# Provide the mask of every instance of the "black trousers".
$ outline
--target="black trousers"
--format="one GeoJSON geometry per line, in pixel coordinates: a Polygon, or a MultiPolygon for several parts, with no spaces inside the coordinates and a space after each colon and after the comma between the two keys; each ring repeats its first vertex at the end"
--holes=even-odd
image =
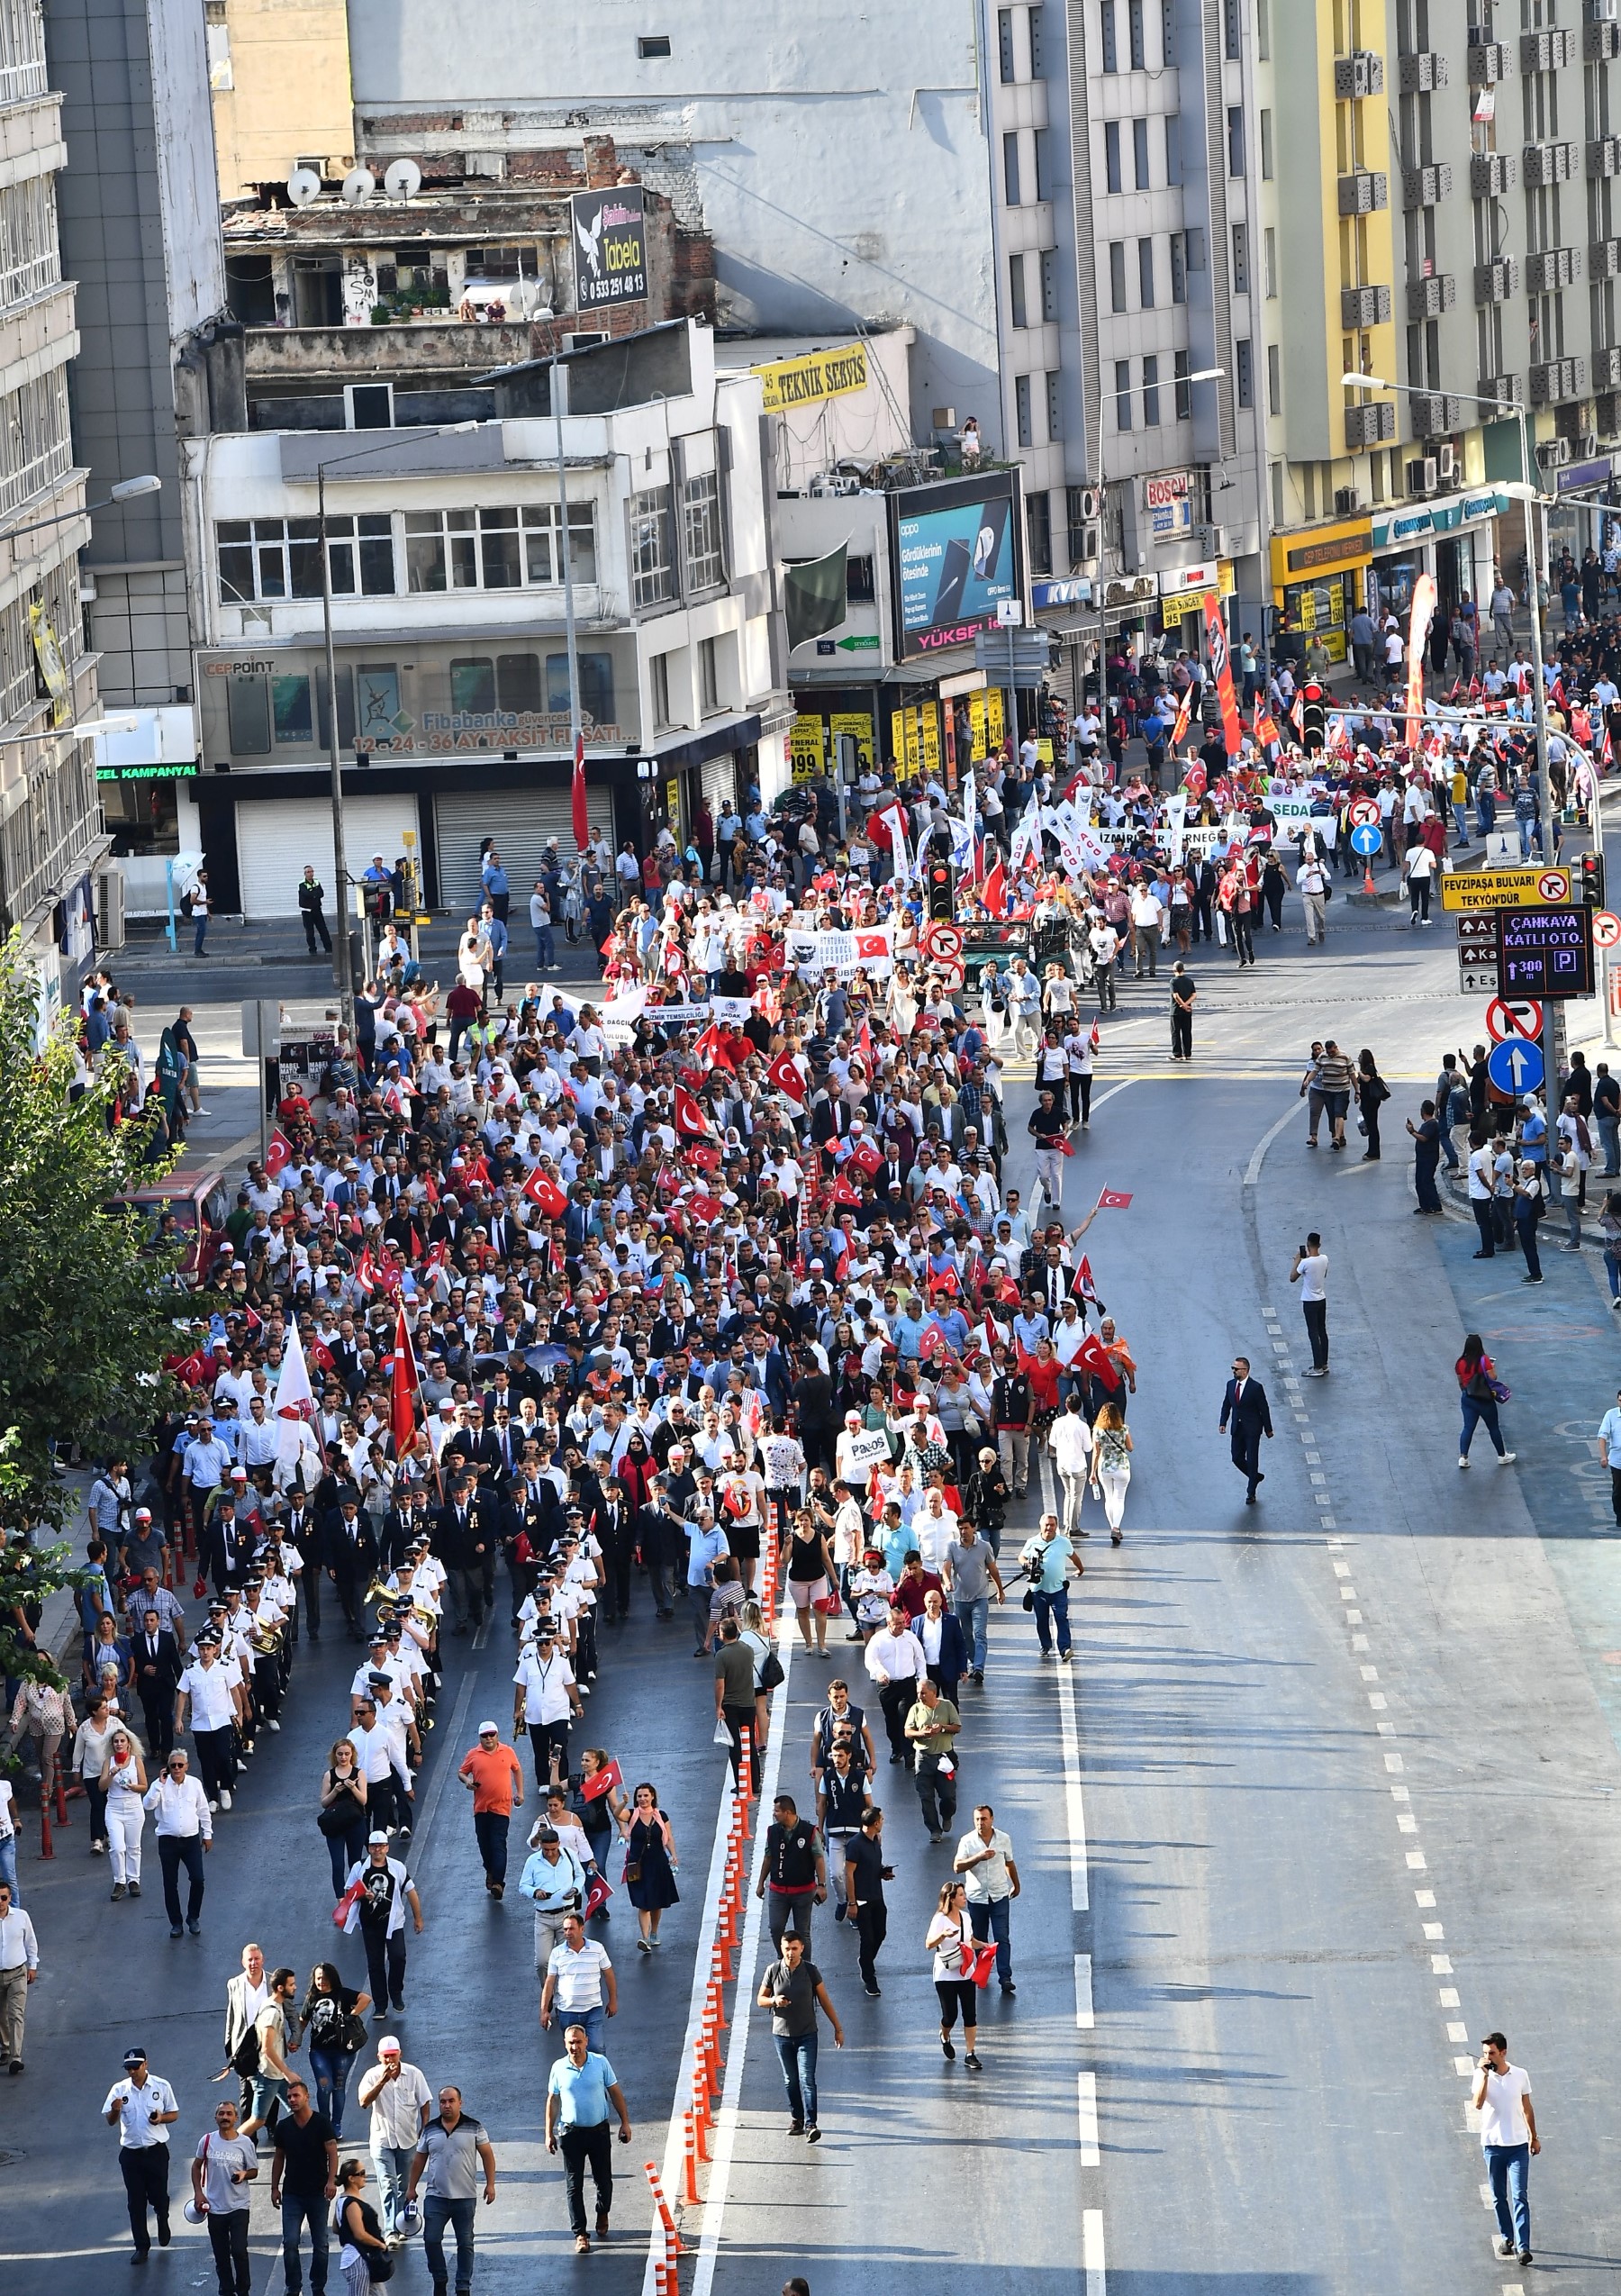
{"type": "Polygon", "coordinates": [[[251,2268],[249,2246],[249,2210],[246,2208],[210,2212],[206,2221],[215,2264],[220,2296],[251,2296],[251,2268]]]}
{"type": "Polygon", "coordinates": [[[318,938],[322,948],[330,955],[332,947],[330,931],[322,912],[317,909],[302,911],[309,954],[314,955],[318,938]]]}
{"type": "Polygon", "coordinates": [[[1617,1524],[1621,1524],[1621,1469],[1611,1468],[1612,1493],[1612,1507],[1617,1524]]]}
{"type": "Polygon", "coordinates": [[[901,1756],[904,1761],[910,1752],[904,1732],[906,1717],[917,1697],[917,1685],[913,1679],[884,1684],[880,1690],[880,1702],[892,1755],[901,1756]]]}
{"type": "Polygon", "coordinates": [[[571,2232],[577,2237],[589,2233],[584,2207],[584,2176],[588,2163],[594,2188],[596,2218],[603,2220],[611,2212],[612,2195],[612,2141],[611,2123],[605,2121],[593,2125],[564,2126],[558,2133],[558,2144],[564,2161],[571,2232]]]}
{"type": "Polygon", "coordinates": [[[552,1777],[554,1760],[557,1776],[566,1782],[568,1772],[569,1725],[566,1721],[552,1723],[534,1723],[528,1726],[534,1760],[538,1792],[543,1799],[552,1777]]]}
{"type": "Polygon", "coordinates": [[[1089,1121],[1092,1079],[1090,1074],[1078,1075],[1072,1073],[1069,1077],[1072,1122],[1078,1120],[1089,1121]]]}
{"type": "Polygon", "coordinates": [[[604,1556],[605,1587],[603,1591],[605,1613],[609,1619],[628,1617],[631,1581],[632,1554],[629,1539],[617,1543],[604,1556]]]}
{"type": "Polygon", "coordinates": [[[361,1935],[366,1954],[371,1998],[380,2012],[386,2002],[397,2010],[403,2005],[406,1961],[406,1940],[403,1930],[388,1937],[362,1921],[361,1935]]]}
{"type": "Polygon", "coordinates": [[[149,1752],[155,1761],[161,1761],[172,1750],[174,1744],[174,1695],[172,1692],[149,1697],[141,1693],[140,1702],[147,1729],[149,1752]]]}
{"type": "Polygon", "coordinates": [[[1259,1457],[1262,1431],[1259,1426],[1234,1420],[1230,1429],[1230,1449],[1233,1464],[1247,1477],[1249,1497],[1254,1495],[1260,1477],[1259,1457]]]}
{"type": "Polygon", "coordinates": [[[231,1725],[218,1729],[204,1730],[194,1728],[193,1733],[205,1796],[210,1802],[217,1801],[221,1789],[230,1790],[235,1775],[231,1725]]]}
{"type": "Polygon", "coordinates": [[[321,1626],[321,1569],[313,1561],[307,1563],[301,1575],[307,1626],[312,1640],[318,1640],[321,1626]]]}
{"type": "Polygon", "coordinates": [[[740,1773],[741,1749],[741,1731],[745,1727],[750,1730],[751,1790],[757,1794],[760,1783],[760,1751],[756,1726],[756,1711],[752,1702],[747,1706],[722,1705],[722,1716],[730,1734],[730,1759],[734,1786],[738,1783],[740,1773]]]}
{"type": "Polygon", "coordinates": [[[159,2235],[169,2234],[169,2148],[167,2142],[142,2147],[121,2146],[119,2158],[127,2196],[130,2224],[136,2254],[145,2257],[151,2245],[147,2220],[149,2210],[155,2213],[159,2235]]]}
{"type": "Polygon", "coordinates": [[[876,1987],[876,1957],[887,1936],[887,1908],[883,1902],[858,1905],[856,1914],[859,1966],[864,1987],[876,1987]]]}
{"type": "Polygon", "coordinates": [[[200,1917],[205,1887],[204,1874],[204,1852],[200,1835],[187,1838],[158,1836],[158,1843],[166,1907],[171,1928],[180,1927],[182,1920],[178,1883],[179,1870],[183,1865],[188,1875],[189,1888],[185,1920],[195,1922],[200,1917]]]}
{"type": "Polygon", "coordinates": [[[1302,1310],[1310,1344],[1314,1368],[1326,1368],[1328,1362],[1328,1345],[1326,1300],[1302,1301],[1302,1310]]]}
{"type": "Polygon", "coordinates": [[[1192,1012],[1173,1001],[1171,1009],[1171,1046],[1173,1057],[1192,1058],[1192,1012]]]}

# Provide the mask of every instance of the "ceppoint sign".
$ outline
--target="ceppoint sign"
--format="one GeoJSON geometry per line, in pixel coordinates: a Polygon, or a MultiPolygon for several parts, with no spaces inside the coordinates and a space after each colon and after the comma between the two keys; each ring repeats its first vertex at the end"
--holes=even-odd
{"type": "Polygon", "coordinates": [[[867,386],[868,370],[865,346],[858,343],[815,352],[754,368],[763,382],[763,410],[769,413],[858,392],[867,386]]]}

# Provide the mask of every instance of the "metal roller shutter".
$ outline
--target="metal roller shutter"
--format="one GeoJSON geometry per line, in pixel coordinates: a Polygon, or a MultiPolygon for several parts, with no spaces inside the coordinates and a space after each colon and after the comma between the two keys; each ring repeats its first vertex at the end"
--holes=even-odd
{"type": "Polygon", "coordinates": [[[713,821],[718,822],[720,817],[724,801],[730,799],[736,802],[738,795],[738,777],[736,758],[731,752],[704,762],[700,768],[700,779],[702,797],[713,821]]]}
{"type": "MultiPolygon", "coordinates": [[[[296,888],[305,863],[312,863],[327,894],[326,912],[330,921],[338,910],[331,803],[326,799],[239,799],[235,809],[242,915],[250,920],[296,916],[296,888]]],[[[344,807],[346,858],[351,878],[358,878],[380,849],[390,867],[406,850],[403,834],[418,831],[419,817],[415,796],[347,798],[344,807]]]]}
{"type": "Polygon", "coordinates": [[[464,917],[474,912],[483,894],[480,874],[481,849],[485,839],[493,839],[510,881],[512,917],[527,927],[529,897],[542,867],[548,839],[556,837],[565,862],[575,857],[570,791],[566,788],[505,793],[443,793],[434,797],[441,904],[464,917]]]}

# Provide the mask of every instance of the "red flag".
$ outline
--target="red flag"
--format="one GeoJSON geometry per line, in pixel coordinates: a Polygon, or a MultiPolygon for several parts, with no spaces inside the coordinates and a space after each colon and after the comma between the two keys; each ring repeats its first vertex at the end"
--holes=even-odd
{"type": "Polygon", "coordinates": [[[735,1074],[735,1065],[726,1043],[716,1025],[712,1021],[695,1040],[694,1056],[707,1065],[720,1065],[735,1074]]]}
{"type": "Polygon", "coordinates": [[[707,1174],[712,1174],[719,1168],[722,1160],[720,1148],[709,1142],[701,1142],[686,1151],[686,1161],[698,1169],[707,1174]]]}
{"type": "Polygon", "coordinates": [[[1203,600],[1207,645],[1220,705],[1225,747],[1229,757],[1238,754],[1242,745],[1242,731],[1234,684],[1227,635],[1218,597],[1208,592],[1203,600]]]}
{"type": "Polygon", "coordinates": [[[589,830],[584,765],[584,744],[583,732],[575,734],[572,788],[572,822],[577,850],[582,853],[585,852],[589,840],[589,830]]]}
{"type": "Polygon", "coordinates": [[[199,1348],[195,1353],[169,1366],[177,1380],[188,1389],[206,1383],[217,1367],[217,1359],[211,1351],[199,1348]]]}
{"type": "Polygon", "coordinates": [[[1191,681],[1184,689],[1171,733],[1171,747],[1174,751],[1186,737],[1191,719],[1191,703],[1194,688],[1191,681]]]}
{"type": "Polygon", "coordinates": [[[1098,1208],[1127,1209],[1133,1200],[1131,1193],[1105,1189],[1100,1194],[1098,1208]]]}
{"type": "Polygon", "coordinates": [[[874,1047],[868,1018],[864,1012],[857,1032],[857,1046],[866,1065],[866,1073],[870,1075],[873,1070],[874,1047]]]}
{"type": "Polygon", "coordinates": [[[361,1252],[354,1269],[355,1280],[362,1293],[367,1297],[378,1287],[378,1273],[368,1248],[361,1252]]]}
{"type": "Polygon", "coordinates": [[[997,862],[986,878],[983,890],[983,903],[990,914],[1000,918],[1006,914],[1006,876],[1003,860],[999,852],[997,862]]]}
{"type": "Polygon", "coordinates": [[[1089,1042],[1090,1048],[1094,1054],[1100,1048],[1100,1030],[1095,1020],[1090,1030],[1089,1042]]]}
{"type": "Polygon", "coordinates": [[[719,1199],[704,1192],[695,1192],[689,1200],[686,1209],[693,1220],[706,1226],[711,1225],[721,1218],[724,1207],[719,1199]]]}
{"type": "Polygon", "coordinates": [[[538,1166],[523,1183],[521,1193],[537,1205],[549,1218],[561,1217],[566,1208],[566,1196],[555,1179],[538,1166]]]}
{"type": "Polygon", "coordinates": [[[592,1775],[582,1779],[579,1790],[582,1800],[592,1802],[622,1788],[622,1774],[617,1760],[612,1759],[592,1775]]]}
{"type": "Polygon", "coordinates": [[[398,1309],[391,1380],[391,1426],[397,1455],[402,1454],[416,1434],[417,1372],[411,1337],[403,1305],[398,1309]]]}
{"type": "Polygon", "coordinates": [[[265,1161],[265,1168],[268,1178],[275,1179],[286,1166],[294,1160],[295,1152],[292,1142],[280,1128],[276,1127],[270,1131],[265,1161]]]}
{"type": "Polygon", "coordinates": [[[1090,1331],[1074,1359],[1112,1391],[1120,1385],[1120,1377],[1118,1370],[1098,1335],[1090,1331]]]}
{"type": "Polygon", "coordinates": [[[785,1094],[798,1105],[803,1106],[805,1095],[804,1078],[792,1056],[784,1050],[767,1068],[767,1078],[773,1086],[785,1094]]]}
{"type": "Polygon", "coordinates": [[[928,1290],[930,1296],[940,1294],[955,1297],[960,1293],[961,1286],[955,1268],[948,1267],[928,1276],[928,1290]]]}
{"type": "Polygon", "coordinates": [[[856,1168],[868,1177],[874,1176],[883,1167],[884,1159],[882,1152],[870,1139],[863,1139],[851,1149],[850,1161],[856,1168]]]}
{"type": "Polygon", "coordinates": [[[859,1204],[861,1201],[859,1192],[850,1182],[847,1176],[841,1174],[837,1179],[830,1193],[830,1203],[838,1207],[848,1207],[859,1204]]]}
{"type": "Polygon", "coordinates": [[[1093,1277],[1089,1257],[1083,1255],[1076,1269],[1072,1287],[1074,1296],[1084,1302],[1096,1300],[1096,1294],[1093,1277]]]}
{"type": "Polygon", "coordinates": [[[675,1092],[675,1128],[678,1133],[701,1141],[713,1139],[713,1128],[692,1092],[678,1084],[675,1092]]]}

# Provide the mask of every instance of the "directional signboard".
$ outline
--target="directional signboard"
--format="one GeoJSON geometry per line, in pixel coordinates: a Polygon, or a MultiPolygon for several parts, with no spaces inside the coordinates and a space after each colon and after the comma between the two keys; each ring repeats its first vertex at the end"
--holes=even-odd
{"type": "Polygon", "coordinates": [[[1621,917],[1607,910],[1594,911],[1592,917],[1592,936],[1595,946],[1601,950],[1607,950],[1616,947],[1621,940],[1621,917]]]}
{"type": "Polygon", "coordinates": [[[1571,873],[1562,868],[1490,868],[1466,874],[1453,873],[1442,876],[1442,904],[1444,912],[1459,912],[1555,907],[1571,903],[1573,898],[1571,873]]]}
{"type": "Polygon", "coordinates": [[[1502,911],[1498,915],[1499,994],[1506,1000],[1526,997],[1543,1000],[1591,996],[1595,985],[1594,955],[1590,930],[1591,910],[1565,906],[1502,911]]]}
{"type": "Polygon", "coordinates": [[[1460,970],[1460,990],[1464,994],[1494,994],[1498,986],[1498,975],[1494,957],[1490,966],[1482,967],[1462,964],[1460,970]]]}
{"type": "Polygon", "coordinates": [[[1488,1060],[1488,1076],[1499,1092],[1517,1098],[1537,1090],[1544,1080],[1544,1066],[1541,1047],[1533,1041],[1513,1039],[1495,1046],[1488,1060]]]}
{"type": "Polygon", "coordinates": [[[1367,822],[1357,825],[1351,832],[1350,840],[1353,850],[1360,856],[1370,857],[1380,849],[1382,840],[1382,832],[1376,822],[1367,822]]]}

